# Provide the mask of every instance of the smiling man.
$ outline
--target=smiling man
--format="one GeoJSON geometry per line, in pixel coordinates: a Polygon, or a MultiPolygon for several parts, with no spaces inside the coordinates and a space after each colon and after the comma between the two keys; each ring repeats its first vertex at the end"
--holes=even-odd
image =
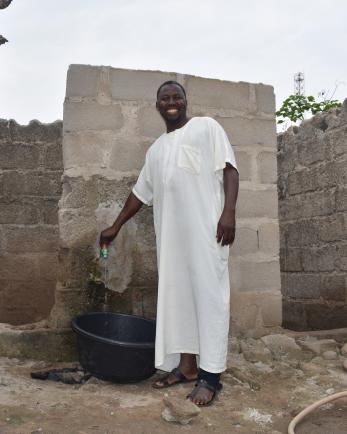
{"type": "Polygon", "coordinates": [[[122,225],[134,215],[143,204],[153,205],[159,275],[155,363],[157,368],[168,372],[152,385],[156,388],[170,387],[183,382],[196,381],[195,387],[187,397],[200,406],[210,404],[221,387],[220,375],[226,368],[230,307],[230,295],[228,265],[229,247],[235,238],[235,211],[238,189],[238,175],[233,150],[223,129],[216,121],[208,117],[188,117],[186,93],[183,87],[176,81],[167,81],[158,88],[156,106],[166,125],[166,131],[149,147],[143,169],[121,212],[112,226],[100,234],[100,245],[109,244],[117,235],[122,225]]]}

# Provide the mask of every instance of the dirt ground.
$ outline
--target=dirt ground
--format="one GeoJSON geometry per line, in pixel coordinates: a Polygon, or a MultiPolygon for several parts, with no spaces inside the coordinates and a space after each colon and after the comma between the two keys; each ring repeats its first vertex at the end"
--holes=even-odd
{"type": "MultiPolygon", "coordinates": [[[[150,388],[151,379],[137,384],[129,385],[112,384],[92,378],[83,385],[67,385],[56,382],[30,379],[30,371],[48,369],[53,366],[42,362],[0,358],[0,434],[128,434],[183,433],[187,432],[202,433],[273,434],[286,433],[289,422],[298,412],[311,403],[332,393],[347,390],[347,374],[342,371],[340,361],[330,362],[323,375],[305,374],[292,363],[274,362],[271,366],[260,363],[253,364],[240,360],[241,381],[228,371],[223,377],[224,387],[214,405],[202,409],[201,413],[187,425],[183,426],[164,421],[161,416],[163,407],[162,398],[167,394],[184,400],[193,385],[187,384],[160,391],[150,388]]],[[[296,430],[296,434],[347,434],[347,400],[340,400],[332,404],[327,404],[306,419],[296,430]]]]}

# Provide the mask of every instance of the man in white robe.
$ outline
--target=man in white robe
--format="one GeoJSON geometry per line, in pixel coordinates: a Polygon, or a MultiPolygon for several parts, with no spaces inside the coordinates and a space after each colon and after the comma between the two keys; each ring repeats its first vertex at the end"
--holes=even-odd
{"type": "Polygon", "coordinates": [[[116,237],[122,225],[134,215],[144,204],[153,206],[159,276],[155,362],[157,368],[169,372],[152,385],[156,388],[169,387],[182,382],[196,381],[196,385],[189,397],[195,404],[204,405],[210,404],[221,386],[219,379],[226,366],[227,348],[230,312],[230,295],[228,265],[229,247],[235,238],[235,211],[238,189],[238,174],[233,150],[223,129],[216,121],[208,117],[186,117],[187,102],[184,88],[178,82],[170,81],[162,84],[158,90],[156,107],[166,124],[167,132],[161,135],[147,151],[145,163],[136,183],[115,223],[100,234],[100,245],[107,245],[116,237]]]}

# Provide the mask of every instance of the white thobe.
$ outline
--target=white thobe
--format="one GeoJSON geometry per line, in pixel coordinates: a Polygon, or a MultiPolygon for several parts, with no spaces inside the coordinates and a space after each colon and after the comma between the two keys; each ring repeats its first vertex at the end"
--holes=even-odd
{"type": "Polygon", "coordinates": [[[217,225],[222,212],[224,203],[223,170],[228,162],[236,168],[234,153],[224,130],[214,119],[207,117],[193,117],[182,127],[172,132],[161,135],[147,151],[145,163],[133,191],[136,197],[147,205],[153,205],[154,221],[156,238],[158,271],[159,275],[155,354],[155,365],[158,369],[169,371],[178,365],[181,353],[197,354],[200,368],[213,373],[225,371],[226,363],[230,308],[229,304],[230,294],[228,265],[229,247],[218,244],[216,240],[217,225]]]}

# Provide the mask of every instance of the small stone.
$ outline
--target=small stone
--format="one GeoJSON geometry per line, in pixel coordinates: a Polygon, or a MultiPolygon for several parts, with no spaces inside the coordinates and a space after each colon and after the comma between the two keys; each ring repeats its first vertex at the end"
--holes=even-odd
{"type": "Polygon", "coordinates": [[[194,417],[198,416],[201,411],[200,408],[188,399],[182,399],[171,397],[164,397],[163,400],[165,407],[162,413],[162,418],[167,421],[177,423],[183,425],[188,425],[194,417]]]}
{"type": "Polygon", "coordinates": [[[322,353],[322,357],[326,360],[333,360],[337,359],[338,356],[336,352],[334,351],[326,351],[322,353]]]}
{"type": "Polygon", "coordinates": [[[271,352],[273,356],[276,360],[281,359],[279,358],[283,357],[301,360],[304,356],[300,347],[296,343],[294,339],[285,335],[277,334],[272,335],[264,336],[260,339],[271,352]]]}
{"type": "Polygon", "coordinates": [[[327,351],[335,351],[337,347],[337,343],[335,340],[331,339],[323,339],[319,340],[315,338],[309,337],[307,339],[303,340],[298,340],[298,344],[305,349],[310,351],[317,355],[321,355],[323,353],[327,351]]]}
{"type": "Polygon", "coordinates": [[[241,349],[245,359],[250,362],[259,362],[268,363],[272,362],[272,355],[270,350],[266,347],[262,341],[251,338],[245,340],[240,342],[241,349]]]}
{"type": "Polygon", "coordinates": [[[228,352],[231,353],[236,353],[236,354],[240,353],[241,349],[240,348],[240,344],[237,338],[235,337],[231,337],[230,339],[229,337],[228,348],[228,352]]]}
{"type": "Polygon", "coordinates": [[[347,372],[347,359],[344,360],[342,365],[344,370],[347,372]]]}
{"type": "Polygon", "coordinates": [[[341,354],[344,356],[347,356],[347,343],[346,343],[342,346],[341,350],[341,354]]]}
{"type": "Polygon", "coordinates": [[[311,362],[300,362],[299,365],[299,367],[305,374],[310,375],[323,375],[327,373],[326,369],[323,367],[311,362]]]}

